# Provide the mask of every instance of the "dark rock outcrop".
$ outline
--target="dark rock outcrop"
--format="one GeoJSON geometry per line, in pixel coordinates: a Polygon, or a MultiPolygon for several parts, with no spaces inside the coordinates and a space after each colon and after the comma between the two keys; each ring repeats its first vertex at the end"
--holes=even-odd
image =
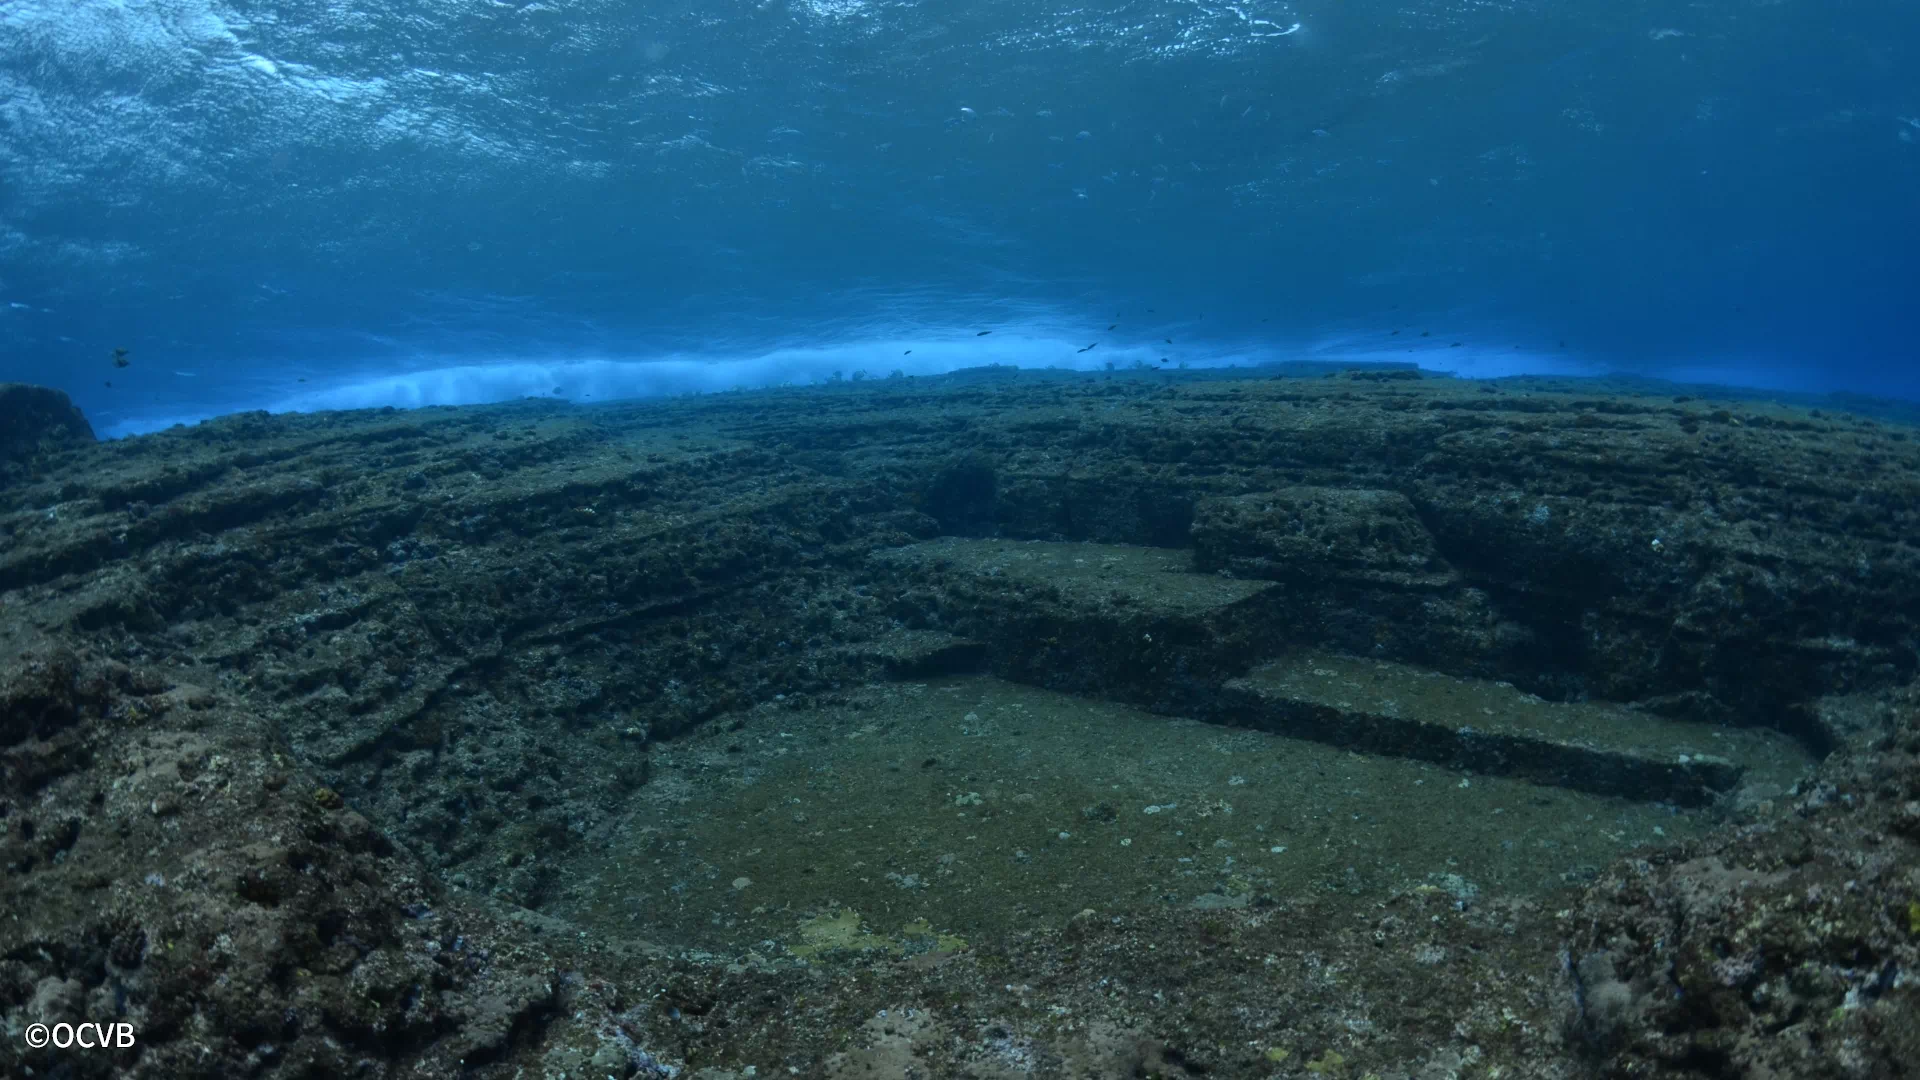
{"type": "Polygon", "coordinates": [[[20,383],[0,383],[0,485],[44,466],[46,454],[69,445],[95,442],[95,435],[83,414],[64,392],[46,387],[20,383]]]}
{"type": "MultiPolygon", "coordinates": [[[[993,373],[583,408],[551,404],[225,419],[103,444],[59,395],[9,387],[0,541],[0,1023],[131,1019],[139,1045],[87,1058],[0,1041],[0,1073],[159,1077],[667,1075],[903,1075],[1365,1076],[1913,1076],[1920,941],[1920,702],[1920,443],[1906,427],[1800,408],[1544,381],[993,373]],[[1333,886],[1242,910],[1131,907],[904,958],[877,948],[839,967],[796,960],[770,942],[728,957],[647,939],[654,896],[631,896],[631,935],[588,934],[543,912],[573,857],[650,799],[654,762],[713,732],[718,777],[739,717],[837,704],[861,682],[979,666],[999,677],[1179,711],[1267,658],[1309,646],[1364,659],[1401,704],[1404,664],[1560,703],[1613,702],[1642,718],[1782,729],[1825,758],[1816,776],[1734,809],[1707,839],[1637,847],[1553,897],[1498,896],[1445,880],[1360,896],[1333,886]]],[[[1385,699],[1330,700],[1304,675],[1252,701],[1279,725],[1418,734],[1385,699]]],[[[1503,729],[1492,749],[1513,756],[1544,739],[1503,729]]],[[[912,808],[881,807],[880,825],[901,828],[912,808]]]]}

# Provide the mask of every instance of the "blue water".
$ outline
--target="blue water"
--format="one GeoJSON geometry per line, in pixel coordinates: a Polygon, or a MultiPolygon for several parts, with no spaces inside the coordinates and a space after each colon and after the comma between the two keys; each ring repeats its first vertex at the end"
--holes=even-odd
{"type": "Polygon", "coordinates": [[[0,4],[0,377],[63,387],[109,435],[235,410],[481,401],[532,393],[581,400],[998,363],[1075,366],[1244,363],[1293,358],[1410,360],[1463,374],[1618,371],[1780,388],[1920,396],[1920,5],[1908,0],[1705,0],[1699,3],[1370,0],[1180,0],[1084,5],[1038,0],[241,0],[7,0],[0,4]]]}

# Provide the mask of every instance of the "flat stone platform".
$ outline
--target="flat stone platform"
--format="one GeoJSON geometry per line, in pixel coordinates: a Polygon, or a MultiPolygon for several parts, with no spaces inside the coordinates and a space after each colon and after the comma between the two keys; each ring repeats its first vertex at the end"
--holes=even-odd
{"type": "Polygon", "coordinates": [[[1550,702],[1501,682],[1454,677],[1399,664],[1302,650],[1223,686],[1220,719],[1234,724],[1377,753],[1421,759],[1461,770],[1505,776],[1591,793],[1692,806],[1704,805],[1745,782],[1788,782],[1809,764],[1805,750],[1784,733],[1677,721],[1640,710],[1605,704],[1550,702]]]}

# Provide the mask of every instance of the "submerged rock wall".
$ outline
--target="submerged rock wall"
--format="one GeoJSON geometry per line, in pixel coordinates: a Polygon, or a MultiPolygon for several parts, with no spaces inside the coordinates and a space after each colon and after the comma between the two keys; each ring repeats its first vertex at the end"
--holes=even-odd
{"type": "MultiPolygon", "coordinates": [[[[1405,1076],[1464,1061],[1523,1075],[1574,1075],[1595,1061],[1620,1073],[1813,1075],[1823,1046],[1845,1048],[1843,1075],[1890,1076],[1915,1058],[1893,1018],[1913,1011],[1919,729],[1911,696],[1920,603],[1920,445],[1911,429],[1801,408],[1628,394],[1579,383],[1073,376],[993,372],[578,410],[553,404],[289,417],[237,416],[141,439],[46,448],[0,492],[0,820],[6,832],[0,1003],[11,1025],[32,1015],[136,1017],[145,1036],[137,1050],[68,1067],[83,1075],[510,1075],[523,1068],[650,1076],[663,1059],[826,1073],[876,1007],[911,999],[944,1034],[920,1051],[936,1075],[959,1075],[1010,1041],[1173,1075],[1358,1070],[1405,1076]],[[1285,930],[1263,916],[1141,917],[1005,942],[926,971],[901,966],[843,982],[759,959],[731,967],[630,942],[583,941],[535,915],[557,863],[645,791],[652,745],[748,704],[819,699],[902,668],[897,641],[962,642],[983,624],[987,593],[887,568],[885,552],[945,535],[1104,542],[1176,549],[1195,569],[1273,585],[1237,636],[1247,660],[1300,643],[1508,681],[1547,697],[1612,699],[1691,719],[1787,727],[1833,758],[1787,812],[1734,824],[1718,845],[1624,864],[1558,914],[1518,900],[1442,914],[1425,894],[1386,898],[1362,925],[1345,905],[1293,898],[1285,930]],[[1262,955],[1294,972],[1332,963],[1371,974],[1352,993],[1262,990],[1262,955]],[[1373,958],[1478,949],[1477,966],[1453,971],[1373,958]],[[1094,1048],[1046,1013],[1048,1002],[1114,1034],[1094,1048]],[[1391,1014],[1397,1035],[1357,1036],[1350,1019],[1391,1014]],[[1137,1000],[1089,990],[1104,977],[1144,989],[1137,1000]]],[[[931,653],[1050,679],[1015,640],[931,653]]],[[[10,1040],[0,1066],[53,1065],[10,1040]]],[[[1081,622],[1094,649],[1123,647],[1081,622]]]]}

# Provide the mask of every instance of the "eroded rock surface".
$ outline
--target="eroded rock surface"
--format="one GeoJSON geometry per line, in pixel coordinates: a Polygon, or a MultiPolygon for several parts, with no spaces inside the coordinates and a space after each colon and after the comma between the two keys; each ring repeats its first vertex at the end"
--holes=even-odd
{"type": "Polygon", "coordinates": [[[1567,382],[1053,375],[994,371],[585,409],[554,405],[226,419],[139,439],[36,450],[0,490],[0,947],[0,1072],[89,1076],[846,1075],[910,1065],[927,1075],[1402,1076],[1912,1076],[1920,947],[1920,708],[1913,688],[1920,607],[1920,443],[1909,428],[1816,409],[1637,393],[1567,382]],[[572,864],[648,795],[649,758],[677,738],[769,708],[835,701],[863,683],[958,667],[1177,711],[1262,662],[1306,646],[1686,720],[1788,731],[1824,763],[1790,789],[1723,808],[1727,823],[1705,840],[1635,853],[1564,894],[1500,897],[1418,880],[1383,894],[1279,896],[1247,908],[1103,910],[951,946],[798,958],[777,945],[722,957],[651,939],[643,917],[628,938],[588,935],[539,911],[572,864]],[[1221,595],[1184,609],[1165,584],[1093,594],[1043,579],[962,573],[899,552],[945,539],[1079,542],[1171,551],[1181,573],[1221,575],[1221,595]],[[55,1019],[134,1022],[139,1044],[104,1054],[29,1050],[17,1032],[55,1019]]]}
{"type": "Polygon", "coordinates": [[[11,482],[45,468],[50,464],[49,457],[70,446],[94,442],[95,437],[89,423],[65,393],[45,387],[16,383],[0,383],[0,483],[11,482]]]}

